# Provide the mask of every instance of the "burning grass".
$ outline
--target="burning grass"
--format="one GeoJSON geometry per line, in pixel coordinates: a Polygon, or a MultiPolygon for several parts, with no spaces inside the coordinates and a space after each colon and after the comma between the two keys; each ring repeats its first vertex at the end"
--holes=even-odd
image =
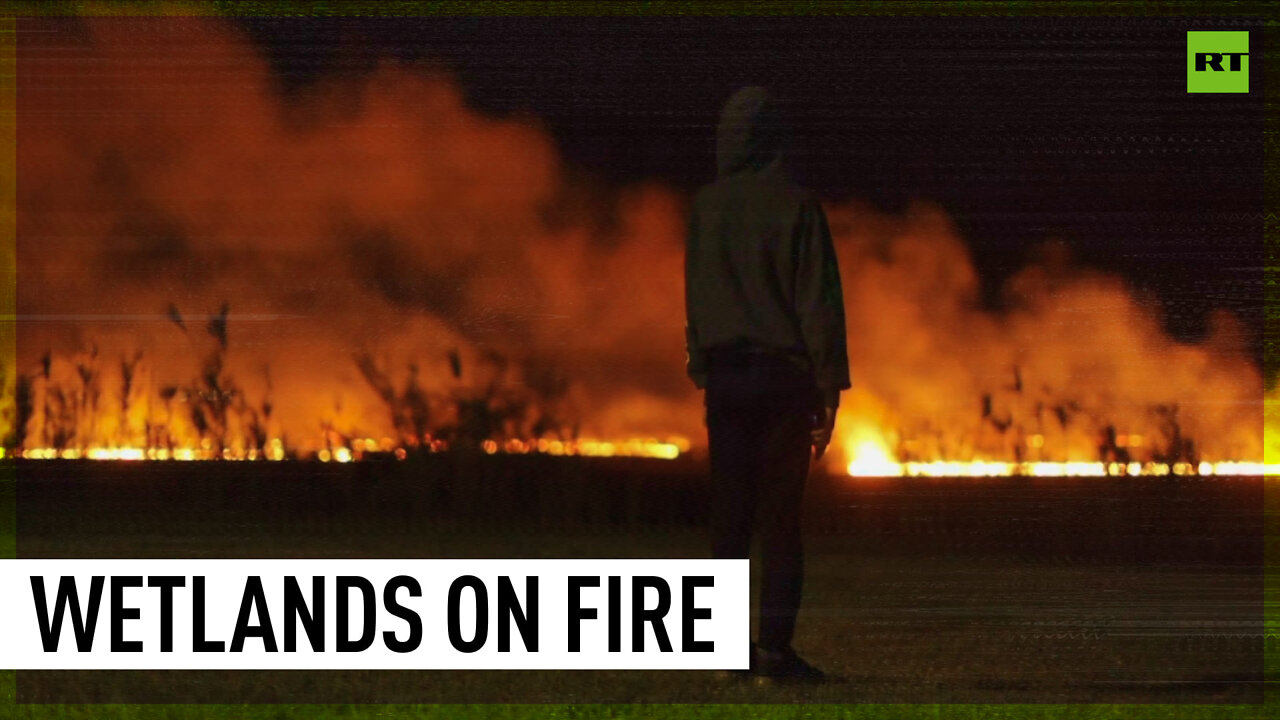
{"type": "MultiPolygon", "coordinates": [[[[151,387],[149,368],[141,351],[120,360],[117,374],[105,379],[96,346],[67,359],[44,354],[37,374],[18,377],[10,414],[11,428],[1,452],[29,459],[275,461],[312,458],[324,462],[347,462],[388,455],[402,460],[411,452],[480,451],[488,453],[642,457],[672,459],[691,447],[686,439],[631,438],[607,440],[573,436],[573,430],[545,414],[531,413],[528,398],[492,380],[478,391],[460,385],[451,391],[429,391],[420,384],[417,364],[409,363],[406,380],[398,386],[368,353],[354,355],[353,364],[384,404],[395,436],[376,439],[338,429],[332,421],[320,422],[318,441],[293,448],[281,434],[273,434],[270,369],[263,367],[266,393],[253,400],[226,369],[228,303],[224,303],[218,313],[209,318],[204,331],[215,342],[201,365],[202,371],[190,382],[151,387]],[[531,436],[517,435],[529,426],[532,415],[531,436]]],[[[190,333],[181,313],[171,304],[166,314],[174,328],[185,337],[190,333]]],[[[462,379],[465,365],[455,350],[447,355],[454,379],[462,379]]]]}

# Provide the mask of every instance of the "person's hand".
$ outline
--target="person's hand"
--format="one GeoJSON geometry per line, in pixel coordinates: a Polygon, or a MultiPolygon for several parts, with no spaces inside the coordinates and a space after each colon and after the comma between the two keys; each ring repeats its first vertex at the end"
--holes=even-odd
{"type": "Polygon", "coordinates": [[[825,407],[822,412],[815,419],[819,421],[811,431],[811,436],[815,459],[821,459],[830,443],[836,418],[836,407],[825,407]]]}

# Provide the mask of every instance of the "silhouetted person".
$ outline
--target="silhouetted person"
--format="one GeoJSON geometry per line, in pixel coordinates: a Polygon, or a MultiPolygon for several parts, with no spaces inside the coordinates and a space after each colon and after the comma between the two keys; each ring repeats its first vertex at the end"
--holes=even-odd
{"type": "Polygon", "coordinates": [[[686,286],[688,375],[705,394],[712,480],[711,521],[714,558],[748,558],[753,531],[761,536],[763,573],[759,637],[753,648],[752,669],[759,676],[820,680],[824,675],[797,656],[791,647],[803,577],[800,512],[811,449],[819,458],[831,438],[840,391],[850,386],[841,282],[826,218],[818,199],[789,180],[781,158],[786,135],[776,104],[762,87],[746,87],[733,94],[723,109],[717,133],[717,179],[698,190],[692,208],[686,247],[686,286]]]}

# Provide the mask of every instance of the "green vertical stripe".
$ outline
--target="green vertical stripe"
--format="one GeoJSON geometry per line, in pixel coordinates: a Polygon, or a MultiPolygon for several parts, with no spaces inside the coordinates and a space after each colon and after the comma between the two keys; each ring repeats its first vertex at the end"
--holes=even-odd
{"type": "MultiPolygon", "coordinates": [[[[1263,377],[1274,382],[1280,367],[1276,344],[1280,337],[1280,306],[1277,285],[1280,280],[1280,222],[1277,217],[1280,195],[1280,85],[1280,64],[1275,59],[1280,56],[1280,25],[1274,18],[1265,24],[1263,35],[1265,52],[1254,67],[1261,67],[1264,93],[1263,179],[1265,205],[1261,254],[1264,278],[1264,340],[1263,377]]],[[[1264,481],[1264,648],[1263,653],[1265,706],[1271,707],[1280,702],[1280,599],[1280,478],[1272,476],[1264,481]]],[[[1269,465],[1280,462],[1280,454],[1271,439],[1280,436],[1272,415],[1272,402],[1264,400],[1264,460],[1269,465]]]]}
{"type": "MultiPolygon", "coordinates": [[[[16,300],[16,18],[0,17],[0,370],[3,374],[3,383],[0,387],[0,410],[12,408],[12,395],[17,371],[15,310],[16,300]]],[[[16,514],[14,464],[8,456],[0,461],[0,560],[16,557],[16,514]]],[[[11,670],[0,670],[0,715],[4,714],[4,707],[14,705],[16,693],[15,673],[11,670]]],[[[0,438],[7,434],[9,422],[0,418],[0,438]]]]}

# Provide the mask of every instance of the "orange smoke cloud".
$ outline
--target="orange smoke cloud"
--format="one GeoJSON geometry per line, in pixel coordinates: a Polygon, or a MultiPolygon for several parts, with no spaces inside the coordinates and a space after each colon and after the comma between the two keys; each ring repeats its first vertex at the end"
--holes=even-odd
{"type": "Polygon", "coordinates": [[[74,354],[95,346],[106,387],[119,387],[116,357],[140,350],[153,387],[191,382],[212,350],[201,319],[229,301],[227,370],[246,398],[272,398],[274,430],[303,442],[328,425],[347,435],[391,436],[389,412],[352,359],[365,354],[398,386],[415,366],[425,391],[482,394],[493,386],[530,395],[537,412],[518,418],[518,425],[548,421],[596,435],[693,433],[685,408],[691,393],[664,364],[682,357],[682,336],[668,301],[680,294],[681,199],[658,187],[639,187],[619,192],[620,227],[607,238],[586,225],[546,220],[574,197],[549,136],[532,119],[492,120],[467,109],[452,79],[434,68],[387,64],[362,81],[327,81],[306,98],[286,104],[273,93],[266,61],[228,23],[196,18],[95,19],[71,50],[25,52],[20,93],[20,247],[21,367],[29,373],[48,349],[64,384],[76,386],[74,354]],[[169,305],[198,318],[184,330],[164,314],[169,305]]]}
{"type": "Polygon", "coordinates": [[[867,436],[867,417],[900,461],[954,460],[1195,462],[1262,458],[1262,380],[1241,339],[1243,328],[1233,314],[1216,313],[1208,339],[1198,345],[1179,344],[1162,332],[1156,304],[1136,297],[1119,277],[1073,268],[1053,253],[1010,278],[1004,289],[1007,312],[996,314],[980,308],[978,279],[965,246],[942,211],[921,203],[899,218],[875,218],[846,207],[831,210],[845,285],[854,391],[841,416],[854,447],[867,436]]]}
{"type": "MultiPolygon", "coordinates": [[[[500,436],[681,437],[702,442],[700,399],[684,376],[682,254],[687,198],[656,183],[611,190],[613,226],[598,226],[600,193],[572,181],[547,131],[532,117],[491,118],[469,109],[449,73],[427,64],[382,63],[367,78],[322,80],[302,97],[284,101],[275,92],[267,62],[233,26],[212,18],[42,20],[62,32],[54,48],[47,34],[24,35],[19,68],[19,373],[29,379],[25,445],[153,443],[157,425],[186,442],[216,433],[232,445],[255,433],[314,450],[329,432],[345,437],[401,437],[409,427],[458,423],[459,399],[502,404],[500,436]],[[207,390],[210,357],[222,358],[214,384],[222,390],[223,415],[194,422],[182,404],[207,390]],[[388,391],[405,401],[402,426],[386,400],[388,391]],[[213,331],[227,302],[225,348],[213,331]]],[[[982,457],[1096,459],[1109,428],[1143,459],[1186,437],[1206,459],[1261,458],[1261,381],[1226,314],[1204,345],[1178,345],[1161,333],[1157,315],[1116,278],[1045,263],[1028,268],[1008,283],[1009,312],[995,315],[978,307],[978,278],[963,243],[941,212],[923,206],[896,218],[847,204],[827,206],[844,276],[854,391],[846,395],[836,460],[850,461],[855,434],[881,443],[896,460],[982,457]]]]}

